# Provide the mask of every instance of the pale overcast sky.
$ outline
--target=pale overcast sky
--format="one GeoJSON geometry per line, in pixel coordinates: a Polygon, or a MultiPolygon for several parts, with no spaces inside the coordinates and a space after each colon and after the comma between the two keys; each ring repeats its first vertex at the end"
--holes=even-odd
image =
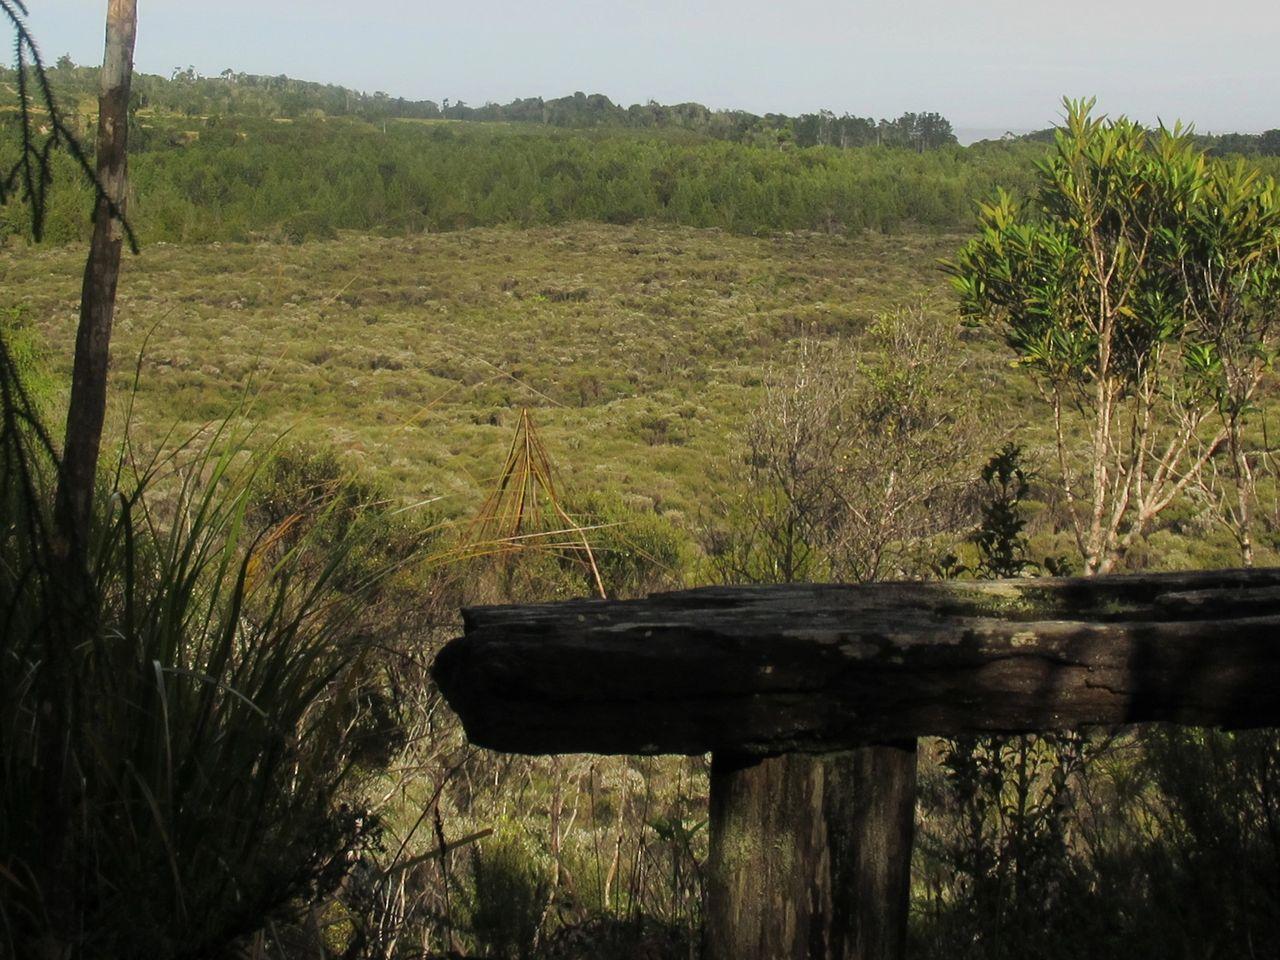
{"type": "MultiPolygon", "coordinates": [[[[906,110],[939,110],[959,128],[1032,129],[1054,121],[1062,95],[1096,95],[1107,113],[1191,121],[1203,132],[1280,128],[1280,0],[786,0],[596,0],[481,0],[466,4],[427,0],[140,0],[137,64],[142,71],[167,74],[177,65],[214,75],[223,69],[292,76],[418,99],[458,99],[473,103],[599,91],[622,103],[697,101],[713,106],[793,113],[825,108],[862,115],[895,116],[906,110]]],[[[29,0],[31,25],[48,59],[68,51],[78,63],[100,61],[105,0],[29,0]]]]}

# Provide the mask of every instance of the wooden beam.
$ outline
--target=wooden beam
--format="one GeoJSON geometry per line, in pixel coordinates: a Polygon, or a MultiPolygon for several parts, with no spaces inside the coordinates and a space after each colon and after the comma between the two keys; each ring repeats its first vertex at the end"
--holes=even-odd
{"type": "Polygon", "coordinates": [[[625,602],[578,601],[545,605],[477,608],[465,612],[465,636],[444,647],[433,672],[474,743],[495,749],[520,753],[697,754],[708,752],[762,756],[792,752],[824,752],[929,735],[1047,730],[1159,720],[1236,727],[1280,725],[1280,568],[1072,579],[709,588],[625,602]]]}

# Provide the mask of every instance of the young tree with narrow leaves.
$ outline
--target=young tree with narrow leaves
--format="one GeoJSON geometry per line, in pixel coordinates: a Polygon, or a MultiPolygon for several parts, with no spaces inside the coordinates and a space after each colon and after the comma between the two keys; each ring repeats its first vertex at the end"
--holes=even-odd
{"type": "Polygon", "coordinates": [[[1213,164],[1189,214],[1187,224],[1175,237],[1170,267],[1185,290],[1189,367],[1204,385],[1225,434],[1225,470],[1216,463],[1201,481],[1221,519],[1236,540],[1243,566],[1254,565],[1255,453],[1249,449],[1246,429],[1250,416],[1258,411],[1259,387],[1274,364],[1280,332],[1280,194],[1275,181],[1240,161],[1213,164]]]}
{"type": "MultiPolygon", "coordinates": [[[[1048,158],[1038,166],[1038,187],[1024,204],[1003,193],[980,208],[979,233],[949,265],[966,317],[999,326],[1021,365],[1032,372],[1053,412],[1060,475],[1071,523],[1086,573],[1110,572],[1157,516],[1187,490],[1231,439],[1231,419],[1214,422],[1225,389],[1217,365],[1228,342],[1239,340],[1240,313],[1211,306],[1225,301],[1213,291],[1249,290],[1248,303],[1263,303],[1256,289],[1267,271],[1248,266],[1266,259],[1268,221],[1260,209],[1275,205],[1273,187],[1247,186],[1220,171],[1181,128],[1148,130],[1125,118],[1112,121],[1091,116],[1092,101],[1068,101],[1066,121],[1048,158]],[[1221,201],[1235,190],[1253,198],[1238,203],[1258,207],[1259,224],[1242,229],[1221,201]],[[1079,414],[1087,437],[1083,451],[1076,449],[1071,414],[1079,414]]],[[[1256,385],[1238,396],[1252,396],[1264,367],[1248,361],[1246,379],[1256,385]]],[[[1247,339],[1256,339],[1259,324],[1249,320],[1247,339]]],[[[1233,358],[1249,353],[1231,346],[1233,358]]]]}

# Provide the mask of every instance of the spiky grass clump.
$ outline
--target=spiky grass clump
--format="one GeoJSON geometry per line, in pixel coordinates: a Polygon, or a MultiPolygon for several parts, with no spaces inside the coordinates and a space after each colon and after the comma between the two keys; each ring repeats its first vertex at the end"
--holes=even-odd
{"type": "Polygon", "coordinates": [[[333,584],[347,548],[302,538],[282,549],[283,527],[253,532],[245,521],[255,467],[225,430],[130,472],[118,469],[113,494],[99,500],[87,585],[61,566],[48,518],[58,461],[0,340],[3,422],[0,426],[0,762],[0,954],[122,958],[204,956],[218,952],[295,904],[335,886],[361,848],[376,840],[376,825],[341,799],[354,795],[354,743],[366,657],[358,617],[364,583],[333,584]]]}

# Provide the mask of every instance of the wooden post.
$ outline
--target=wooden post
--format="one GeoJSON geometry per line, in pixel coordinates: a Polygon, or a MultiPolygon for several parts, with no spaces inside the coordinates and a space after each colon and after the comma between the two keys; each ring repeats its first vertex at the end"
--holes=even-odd
{"type": "Polygon", "coordinates": [[[900,960],[904,953],[909,895],[909,871],[915,807],[916,745],[910,742],[818,755],[788,754],[765,759],[729,754],[712,755],[708,900],[704,929],[705,960],[900,960]]]}

